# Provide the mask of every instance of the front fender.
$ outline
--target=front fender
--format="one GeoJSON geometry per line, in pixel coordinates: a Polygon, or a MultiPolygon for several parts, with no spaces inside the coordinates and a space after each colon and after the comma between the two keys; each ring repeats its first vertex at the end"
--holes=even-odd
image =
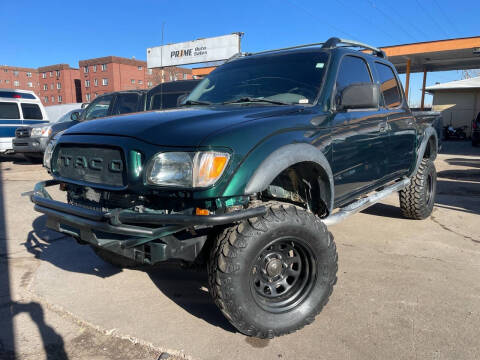
{"type": "Polygon", "coordinates": [[[417,156],[415,166],[411,174],[412,177],[418,169],[425,154],[429,145],[431,146],[430,151],[430,157],[433,161],[436,157],[438,149],[438,141],[437,132],[434,127],[430,125],[423,129],[423,134],[421,138],[420,144],[417,149],[417,156]]]}
{"type": "Polygon", "coordinates": [[[225,191],[223,196],[232,196],[238,194],[249,195],[264,191],[273,180],[284,170],[295,164],[305,162],[313,163],[322,169],[327,189],[326,199],[324,199],[330,212],[333,207],[334,191],[332,170],[328,161],[322,151],[310,144],[305,142],[301,143],[285,144],[279,138],[267,142],[257,149],[251,152],[236,172],[229,185],[225,191]]]}

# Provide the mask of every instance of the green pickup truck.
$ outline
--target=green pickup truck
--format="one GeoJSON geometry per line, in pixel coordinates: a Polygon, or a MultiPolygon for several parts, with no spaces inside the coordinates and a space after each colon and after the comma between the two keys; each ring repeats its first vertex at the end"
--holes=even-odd
{"type": "Polygon", "coordinates": [[[81,243],[91,245],[99,256],[111,263],[122,267],[149,266],[165,261],[180,261],[197,265],[206,264],[211,296],[226,317],[241,333],[262,338],[270,338],[293,332],[312,322],[328,301],[337,279],[337,251],[332,235],[326,228],[398,191],[401,209],[407,218],[424,219],[431,214],[436,190],[436,173],[434,165],[438,144],[436,132],[428,123],[417,122],[407,105],[401,84],[394,68],[381,50],[358,42],[332,38],[325,42],[252,54],[241,54],[231,59],[203,79],[183,102],[180,109],[131,114],[75,125],[63,133],[46,151],[44,163],[53,176],[52,180],[38,183],[30,195],[36,210],[46,215],[48,228],[73,236],[81,243]],[[56,185],[67,194],[63,201],[52,198],[47,189],[56,185]]]}

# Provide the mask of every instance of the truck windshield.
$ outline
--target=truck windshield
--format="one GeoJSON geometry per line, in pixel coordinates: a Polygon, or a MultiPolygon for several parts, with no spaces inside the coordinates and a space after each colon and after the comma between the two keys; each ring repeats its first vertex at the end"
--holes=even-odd
{"type": "Polygon", "coordinates": [[[325,52],[304,52],[300,53],[278,54],[246,57],[224,64],[203,79],[185,100],[184,104],[216,104],[261,103],[263,98],[266,104],[312,104],[318,95],[325,69],[328,56],[325,52]]]}

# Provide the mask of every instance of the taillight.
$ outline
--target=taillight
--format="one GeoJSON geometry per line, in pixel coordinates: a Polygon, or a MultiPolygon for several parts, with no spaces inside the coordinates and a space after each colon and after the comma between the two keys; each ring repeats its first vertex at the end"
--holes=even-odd
{"type": "Polygon", "coordinates": [[[21,98],[21,95],[17,94],[13,94],[13,98],[21,98]]]}
{"type": "Polygon", "coordinates": [[[478,121],[473,121],[472,128],[475,129],[476,129],[478,125],[477,122],[478,121]]]}

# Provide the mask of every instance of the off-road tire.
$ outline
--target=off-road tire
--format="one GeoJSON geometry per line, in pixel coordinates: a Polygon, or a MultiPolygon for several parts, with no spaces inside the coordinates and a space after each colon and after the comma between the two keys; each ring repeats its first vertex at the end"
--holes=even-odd
{"type": "Polygon", "coordinates": [[[436,178],[437,180],[436,170],[433,161],[428,158],[424,158],[421,163],[416,173],[412,178],[409,186],[399,192],[400,205],[403,215],[407,218],[421,220],[429,217],[433,209],[436,191],[436,178]]]}
{"type": "MultiPolygon", "coordinates": [[[[275,202],[268,204],[268,210],[264,216],[246,220],[226,229],[218,236],[213,244],[208,265],[208,276],[211,295],[219,308],[232,325],[243,334],[260,338],[270,338],[294,332],[313,322],[316,316],[327,303],[337,279],[338,257],[335,244],[331,234],[319,218],[306,210],[293,206],[275,202]],[[277,296],[282,300],[290,307],[277,307],[273,312],[267,299],[258,294],[267,288],[259,289],[254,277],[265,274],[256,267],[264,253],[276,248],[298,258],[301,250],[306,253],[310,251],[314,259],[310,263],[306,261],[296,269],[299,273],[304,272],[304,279],[297,278],[288,291],[277,296]],[[301,290],[300,284],[309,284],[302,296],[292,297],[295,302],[289,303],[289,294],[294,294],[295,287],[301,290]],[[291,241],[293,251],[286,245],[291,241]],[[284,246],[287,250],[281,250],[284,246]],[[310,273],[305,269],[311,269],[310,273]]],[[[286,268],[282,266],[280,270],[290,273],[290,265],[286,268]]],[[[282,290],[275,289],[274,294],[282,290]]],[[[283,279],[288,282],[288,278],[283,279]]],[[[276,302],[273,306],[278,306],[276,302]]]]}
{"type": "Polygon", "coordinates": [[[99,257],[104,261],[118,268],[127,268],[132,269],[140,267],[138,263],[133,260],[128,258],[105,250],[101,248],[91,246],[98,257],[99,257]]]}

